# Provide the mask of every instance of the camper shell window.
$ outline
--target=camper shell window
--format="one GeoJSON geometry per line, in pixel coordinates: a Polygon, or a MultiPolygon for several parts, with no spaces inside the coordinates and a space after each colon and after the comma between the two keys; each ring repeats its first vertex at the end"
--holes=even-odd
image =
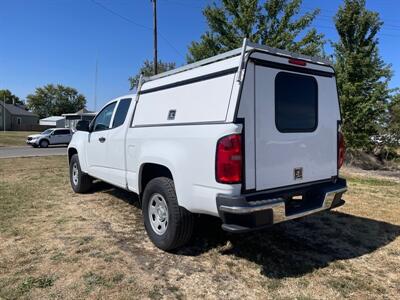
{"type": "Polygon", "coordinates": [[[318,123],[318,87],[316,79],[312,76],[303,75],[286,72],[279,72],[275,79],[275,121],[277,129],[281,132],[287,133],[294,132],[312,132],[316,130],[318,123]]]}

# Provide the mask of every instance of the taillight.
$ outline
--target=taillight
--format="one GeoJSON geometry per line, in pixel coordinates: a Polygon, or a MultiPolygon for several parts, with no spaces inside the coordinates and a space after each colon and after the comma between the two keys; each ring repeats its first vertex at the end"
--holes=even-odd
{"type": "Polygon", "coordinates": [[[291,64],[302,66],[306,66],[308,64],[305,61],[291,58],[292,59],[290,59],[287,61],[291,64]]]}
{"type": "Polygon", "coordinates": [[[338,168],[339,170],[342,166],[344,162],[345,158],[345,143],[343,134],[340,131],[338,134],[338,168]]]}
{"type": "Polygon", "coordinates": [[[232,135],[226,136],[220,139],[217,144],[216,159],[216,178],[217,182],[222,183],[232,184],[241,182],[242,176],[242,140],[240,134],[234,134],[232,135]]]}

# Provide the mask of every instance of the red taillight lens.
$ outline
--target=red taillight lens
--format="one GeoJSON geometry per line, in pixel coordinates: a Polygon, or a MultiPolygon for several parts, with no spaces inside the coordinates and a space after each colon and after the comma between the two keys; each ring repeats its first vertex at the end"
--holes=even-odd
{"type": "Polygon", "coordinates": [[[242,142],[241,135],[237,134],[226,136],[220,139],[217,144],[216,161],[216,180],[221,183],[227,183],[231,184],[236,183],[240,183],[242,178],[242,142]]]}
{"type": "Polygon", "coordinates": [[[345,158],[345,143],[343,134],[340,132],[339,131],[338,138],[338,168],[339,170],[342,166],[344,162],[345,158]]]}
{"type": "Polygon", "coordinates": [[[289,59],[288,63],[289,62],[291,64],[302,66],[306,66],[308,64],[305,61],[296,59],[289,59]]]}

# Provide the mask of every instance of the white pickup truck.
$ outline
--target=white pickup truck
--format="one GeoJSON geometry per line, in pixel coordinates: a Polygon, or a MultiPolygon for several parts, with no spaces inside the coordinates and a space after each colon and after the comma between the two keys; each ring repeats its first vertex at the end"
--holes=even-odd
{"type": "Polygon", "coordinates": [[[208,214],[222,218],[223,230],[231,232],[246,232],[343,205],[342,195],[347,190],[346,181],[339,177],[339,170],[344,160],[344,142],[340,130],[341,118],[334,71],[329,62],[319,58],[309,57],[250,43],[245,40],[242,48],[148,78],[141,78],[136,94],[119,97],[106,104],[91,123],[80,121],[68,149],[71,185],[75,192],[82,193],[90,189],[94,177],[139,195],[146,230],[154,245],[165,250],[171,250],[185,244],[192,234],[195,214],[208,214]]]}

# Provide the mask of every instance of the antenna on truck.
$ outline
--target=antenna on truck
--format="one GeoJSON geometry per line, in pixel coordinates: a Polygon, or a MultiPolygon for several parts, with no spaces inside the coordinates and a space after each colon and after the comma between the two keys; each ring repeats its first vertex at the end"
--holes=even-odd
{"type": "Polygon", "coordinates": [[[246,51],[247,42],[247,38],[244,38],[243,41],[242,49],[240,59],[239,68],[238,66],[238,71],[237,82],[240,82],[241,80],[241,75],[243,67],[245,53],[246,51]]]}

